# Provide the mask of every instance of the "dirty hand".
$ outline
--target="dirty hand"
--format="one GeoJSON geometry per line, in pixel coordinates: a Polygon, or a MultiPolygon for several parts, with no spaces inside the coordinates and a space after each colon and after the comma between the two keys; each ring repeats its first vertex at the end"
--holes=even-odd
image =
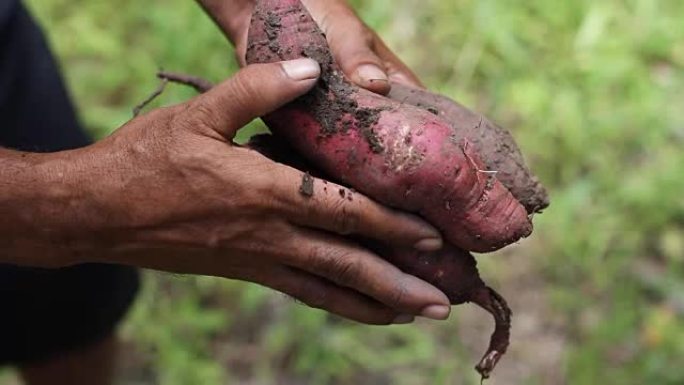
{"type": "Polygon", "coordinates": [[[441,246],[440,234],[434,228],[416,217],[388,209],[357,193],[345,192],[346,199],[341,196],[340,186],[317,179],[308,185],[298,170],[271,161],[255,151],[234,145],[231,141],[238,129],[256,117],[264,115],[308,91],[321,73],[318,64],[310,59],[249,66],[230,79],[184,104],[152,111],[131,121],[107,138],[90,147],[54,157],[52,175],[61,175],[60,196],[67,210],[77,210],[77,214],[59,215],[57,229],[73,228],[72,233],[51,232],[51,244],[79,245],[69,263],[94,262],[120,263],[175,272],[218,276],[255,282],[291,295],[305,303],[361,322],[379,324],[409,322],[415,314],[441,319],[447,318],[449,301],[443,293],[431,285],[400,270],[341,235],[355,234],[393,244],[424,249],[435,249],[441,246]]]}
{"type": "MultiPolygon", "coordinates": [[[[378,35],[363,22],[345,0],[301,0],[325,34],[336,60],[349,78],[360,86],[378,93],[385,94],[390,90],[390,81],[412,86],[422,86],[415,74],[390,50],[378,35]]],[[[248,31],[254,0],[197,0],[215,21],[233,43],[240,63],[244,65],[248,31]]]]}

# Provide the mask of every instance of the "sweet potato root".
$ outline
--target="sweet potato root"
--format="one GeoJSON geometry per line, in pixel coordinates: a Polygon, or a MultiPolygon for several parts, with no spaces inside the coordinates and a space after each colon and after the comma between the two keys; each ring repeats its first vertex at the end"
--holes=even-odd
{"type": "Polygon", "coordinates": [[[469,253],[447,244],[441,251],[429,253],[406,250],[387,250],[380,247],[371,248],[403,271],[416,276],[432,284],[444,292],[448,297],[453,305],[470,302],[474,303],[488,311],[494,317],[495,328],[490,338],[489,347],[480,361],[475,368],[481,374],[482,378],[488,378],[498,362],[507,349],[509,342],[512,313],[503,297],[484,283],[479,274],[474,257],[469,253]]]}
{"type": "Polygon", "coordinates": [[[442,118],[453,127],[454,140],[468,140],[480,155],[488,170],[496,172],[496,177],[526,209],[529,214],[540,212],[549,205],[548,194],[537,178],[530,171],[526,165],[523,156],[511,134],[486,118],[466,108],[450,98],[429,91],[400,84],[393,83],[388,97],[403,103],[413,105],[428,111],[442,118]]]}
{"type": "Polygon", "coordinates": [[[387,205],[417,213],[439,228],[449,242],[466,250],[481,252],[493,251],[530,234],[532,225],[525,209],[485,166],[474,146],[467,139],[455,137],[452,126],[436,115],[417,107],[401,103],[356,87],[346,79],[333,59],[324,35],[299,0],[260,0],[256,3],[248,38],[247,63],[261,63],[309,57],[318,61],[322,68],[321,80],[310,93],[264,118],[274,133],[288,141],[297,151],[327,174],[387,205]]]}

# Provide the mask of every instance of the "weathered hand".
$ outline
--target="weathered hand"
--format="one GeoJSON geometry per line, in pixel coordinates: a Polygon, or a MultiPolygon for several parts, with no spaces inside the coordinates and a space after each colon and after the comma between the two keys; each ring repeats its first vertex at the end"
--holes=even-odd
{"type": "MultiPolygon", "coordinates": [[[[347,76],[360,86],[384,95],[390,91],[390,81],[413,86],[422,86],[415,74],[390,50],[378,35],[363,22],[345,0],[301,0],[326,35],[335,58],[347,76]]],[[[231,1],[215,0],[198,0],[235,45],[238,59],[244,66],[248,31],[254,0],[235,0],[231,1]]]]}
{"type": "Polygon", "coordinates": [[[360,86],[381,94],[386,94],[390,88],[388,80],[412,86],[422,86],[418,78],[386,45],[380,37],[361,20],[345,0],[303,0],[304,4],[308,9],[325,34],[335,58],[347,76],[360,86]]]}
{"type": "MultiPolygon", "coordinates": [[[[320,73],[317,63],[307,58],[289,62],[249,66],[227,81],[184,104],[152,111],[131,121],[109,137],[69,158],[53,162],[67,168],[64,191],[74,191],[70,203],[80,208],[79,215],[87,220],[88,234],[70,234],[71,239],[83,236],[99,243],[79,254],[82,258],[105,250],[98,261],[122,263],[176,272],[219,276],[256,282],[288,294],[307,304],[362,322],[379,324],[410,321],[412,315],[423,315],[440,319],[448,317],[449,301],[442,292],[425,282],[407,274],[340,235],[355,234],[397,245],[427,249],[439,249],[441,242],[438,231],[416,217],[388,209],[359,194],[318,178],[308,187],[302,173],[292,168],[273,162],[254,151],[231,144],[235,132],[255,117],[264,115],[309,90],[320,73]]],[[[92,259],[77,259],[72,262],[86,262],[92,259]]]]}

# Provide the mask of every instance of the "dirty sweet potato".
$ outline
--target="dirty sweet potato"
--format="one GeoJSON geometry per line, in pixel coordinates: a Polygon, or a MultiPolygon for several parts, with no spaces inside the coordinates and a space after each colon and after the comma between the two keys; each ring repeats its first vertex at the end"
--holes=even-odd
{"type": "Polygon", "coordinates": [[[530,234],[533,227],[525,209],[486,167],[476,149],[468,139],[456,137],[450,124],[439,117],[423,109],[387,98],[356,87],[345,78],[332,56],[325,37],[299,0],[258,0],[256,4],[248,36],[247,63],[263,63],[309,57],[319,61],[322,69],[321,79],[311,92],[263,118],[276,136],[283,138],[308,160],[322,169],[326,174],[387,205],[419,214],[440,229],[449,242],[465,250],[487,252],[501,248],[530,234]]]}
{"type": "MultiPolygon", "coordinates": [[[[474,257],[467,251],[492,251],[528,235],[533,230],[528,215],[544,208],[549,203],[545,191],[525,167],[522,156],[508,133],[450,100],[421,90],[404,89],[395,84],[389,98],[374,94],[353,85],[346,79],[332,57],[324,36],[299,0],[257,0],[248,38],[247,63],[261,63],[309,57],[319,61],[322,69],[321,79],[311,92],[264,118],[275,136],[256,136],[247,146],[273,159],[301,170],[308,183],[315,183],[309,174],[346,184],[387,205],[420,214],[444,233],[446,240],[443,250],[429,253],[396,248],[361,239],[362,244],[405,271],[433,284],[445,293],[453,304],[475,302],[493,315],[496,324],[489,347],[476,368],[486,379],[508,347],[512,313],[503,298],[481,280],[474,257]]],[[[160,73],[163,79],[189,84],[201,91],[208,87],[190,77],[160,73]]]]}
{"type": "MultiPolygon", "coordinates": [[[[450,244],[445,245],[442,250],[430,253],[413,250],[392,248],[369,240],[360,240],[362,244],[375,252],[405,272],[416,276],[434,285],[445,293],[453,305],[473,302],[493,314],[495,325],[488,349],[476,367],[483,378],[488,378],[501,357],[505,353],[509,343],[511,320],[511,311],[503,298],[495,291],[487,286],[480,277],[475,260],[471,254],[450,244]]],[[[301,193],[306,196],[312,194],[314,180],[312,176],[332,180],[336,180],[301,156],[285,142],[270,135],[258,135],[251,138],[246,146],[276,161],[303,171],[301,193]]],[[[193,76],[165,72],[161,72],[157,75],[166,82],[170,81],[190,85],[200,92],[204,92],[211,88],[212,84],[193,76]]]]}
{"type": "Polygon", "coordinates": [[[425,90],[396,83],[393,83],[388,97],[400,102],[416,106],[434,114],[442,118],[452,126],[455,140],[467,140],[481,156],[483,162],[489,171],[496,171],[496,177],[526,209],[529,214],[540,212],[549,205],[549,199],[546,190],[528,168],[522,155],[512,135],[507,131],[481,115],[474,112],[448,97],[425,90]]]}
{"type": "MultiPolygon", "coordinates": [[[[436,252],[420,252],[415,250],[391,248],[370,240],[364,240],[360,242],[405,272],[421,278],[443,291],[453,305],[473,302],[493,315],[496,327],[490,338],[489,346],[476,368],[483,378],[488,378],[509,345],[509,341],[512,313],[503,297],[484,283],[479,274],[476,261],[470,253],[450,245],[436,252]]],[[[318,177],[329,179],[324,173],[296,154],[294,150],[281,141],[270,135],[258,135],[251,138],[247,147],[257,151],[273,160],[293,167],[303,171],[305,176],[314,175],[318,177]]]]}
{"type": "Polygon", "coordinates": [[[495,322],[495,328],[490,338],[489,347],[480,361],[475,368],[481,374],[482,378],[488,378],[498,362],[507,349],[509,342],[512,313],[503,297],[486,285],[480,277],[474,257],[470,253],[447,244],[441,251],[428,253],[404,249],[400,250],[387,250],[386,248],[369,246],[377,253],[382,256],[405,272],[416,276],[430,283],[444,292],[454,306],[469,302],[474,303],[491,313],[495,322]]]}

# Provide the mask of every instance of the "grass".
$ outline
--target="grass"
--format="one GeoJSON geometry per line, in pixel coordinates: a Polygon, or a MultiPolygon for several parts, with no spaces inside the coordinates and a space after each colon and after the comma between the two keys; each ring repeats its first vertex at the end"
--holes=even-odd
{"type": "MultiPolygon", "coordinates": [[[[483,273],[512,300],[516,316],[512,350],[491,384],[684,384],[684,184],[682,176],[684,133],[684,3],[676,0],[621,0],[557,2],[538,0],[507,2],[491,0],[424,0],[418,8],[413,0],[353,1],[362,15],[432,88],[457,99],[511,128],[536,172],[552,190],[552,207],[537,219],[535,236],[495,256],[480,258],[483,273]]],[[[382,328],[357,325],[303,307],[268,290],[238,282],[148,273],[144,291],[123,332],[136,346],[124,373],[127,383],[194,384],[252,383],[313,384],[477,384],[472,365],[481,353],[490,325],[482,313],[467,307],[457,309],[454,320],[443,324],[421,321],[414,325],[382,328]]],[[[93,136],[102,137],[130,118],[130,109],[156,87],[156,67],[205,75],[217,81],[236,71],[231,51],[219,33],[191,0],[97,2],[81,0],[30,0],[29,4],[48,31],[83,119],[93,136]]],[[[156,105],[180,102],[193,93],[175,86],[156,105]]],[[[242,136],[261,127],[257,121],[242,136]]]]}

